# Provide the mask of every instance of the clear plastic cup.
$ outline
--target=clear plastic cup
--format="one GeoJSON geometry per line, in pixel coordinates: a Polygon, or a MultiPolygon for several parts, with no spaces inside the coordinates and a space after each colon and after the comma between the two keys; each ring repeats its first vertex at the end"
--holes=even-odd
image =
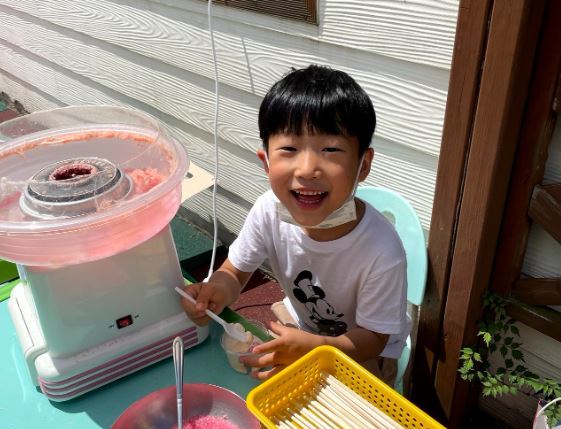
{"type": "MultiPolygon", "coordinates": [[[[243,374],[249,374],[252,368],[243,363],[240,359],[245,356],[262,356],[265,354],[256,354],[251,352],[252,347],[253,347],[264,342],[259,338],[254,335],[254,341],[252,345],[248,351],[244,352],[238,352],[230,350],[225,346],[225,339],[227,335],[224,331],[221,337],[221,345],[225,353],[229,363],[232,368],[236,371],[243,374]]],[[[261,322],[253,320],[249,320],[250,323],[255,326],[261,330],[265,333],[267,333],[267,330],[264,324],[261,322]]]]}

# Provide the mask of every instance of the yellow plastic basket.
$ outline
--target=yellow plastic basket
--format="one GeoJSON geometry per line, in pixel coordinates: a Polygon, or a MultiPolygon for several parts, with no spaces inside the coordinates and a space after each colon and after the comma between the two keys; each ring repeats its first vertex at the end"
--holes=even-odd
{"type": "Polygon", "coordinates": [[[250,391],[247,397],[247,405],[250,410],[261,422],[265,427],[273,429],[279,427],[274,423],[284,415],[289,407],[293,408],[295,403],[304,402],[304,396],[309,397],[323,379],[322,372],[332,375],[357,394],[392,418],[396,422],[406,428],[445,428],[443,426],[398,393],[369,372],[341,351],[331,346],[322,346],[313,350],[277,374],[250,391]]]}

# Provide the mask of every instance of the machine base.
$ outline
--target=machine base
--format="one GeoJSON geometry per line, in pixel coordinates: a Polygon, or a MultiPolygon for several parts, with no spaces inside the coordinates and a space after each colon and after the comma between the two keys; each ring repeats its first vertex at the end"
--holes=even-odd
{"type": "Polygon", "coordinates": [[[51,401],[65,401],[78,396],[168,357],[172,355],[172,341],[177,336],[181,336],[186,349],[204,341],[208,335],[208,327],[197,327],[183,312],[143,328],[139,331],[116,338],[71,356],[53,358],[50,354],[39,325],[32,298],[26,289],[25,283],[20,283],[13,289],[8,306],[32,381],[37,385],[51,401]]]}

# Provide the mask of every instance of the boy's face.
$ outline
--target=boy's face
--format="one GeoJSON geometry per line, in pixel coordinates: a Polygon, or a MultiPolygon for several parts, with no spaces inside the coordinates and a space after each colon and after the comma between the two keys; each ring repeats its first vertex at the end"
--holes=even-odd
{"type": "Polygon", "coordinates": [[[301,136],[280,134],[269,137],[268,159],[269,163],[267,168],[264,151],[258,151],[258,155],[264,163],[273,192],[301,226],[314,226],[320,223],[330,214],[341,206],[351,194],[357,177],[361,181],[365,179],[369,172],[374,150],[368,148],[359,170],[359,145],[356,137],[347,137],[340,135],[310,135],[304,132],[301,136]]]}

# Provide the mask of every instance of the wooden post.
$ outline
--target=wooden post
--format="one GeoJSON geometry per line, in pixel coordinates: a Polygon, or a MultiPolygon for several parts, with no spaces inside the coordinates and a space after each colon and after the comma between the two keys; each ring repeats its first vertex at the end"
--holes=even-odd
{"type": "Polygon", "coordinates": [[[435,386],[441,406],[448,417],[450,427],[458,427],[464,413],[470,385],[462,381],[458,376],[460,348],[467,342],[475,342],[477,329],[476,322],[481,316],[481,297],[489,282],[493,260],[517,142],[537,42],[542,22],[546,1],[524,0],[494,0],[476,113],[474,121],[457,226],[443,326],[444,349],[438,360],[435,381],[435,386]]]}
{"type": "Polygon", "coordinates": [[[429,240],[429,273],[425,298],[421,307],[416,352],[413,368],[413,400],[438,419],[443,420],[445,416],[439,406],[438,398],[433,388],[434,373],[436,366],[436,359],[441,350],[440,331],[447,291],[449,272],[453,248],[457,213],[463,181],[463,174],[468,150],[478,94],[480,75],[487,36],[487,29],[490,12],[490,0],[460,0],[459,10],[443,133],[436,184],[429,240]]]}

